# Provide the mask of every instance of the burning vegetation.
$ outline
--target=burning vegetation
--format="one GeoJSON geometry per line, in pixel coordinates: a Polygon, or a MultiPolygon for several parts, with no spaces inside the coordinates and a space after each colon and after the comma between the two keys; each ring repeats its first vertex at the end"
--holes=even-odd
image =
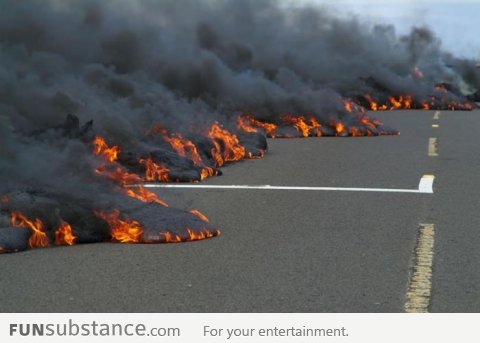
{"type": "Polygon", "coordinates": [[[217,236],[220,232],[203,213],[196,209],[182,210],[173,208],[158,194],[147,189],[144,184],[162,182],[197,182],[220,175],[222,166],[243,160],[262,158],[267,152],[267,138],[344,137],[395,135],[399,133],[373,117],[369,111],[404,109],[473,110],[480,99],[480,71],[473,61],[457,58],[442,50],[438,39],[427,28],[413,28],[409,34],[398,37],[390,26],[367,27],[355,20],[341,20],[325,10],[312,7],[283,8],[270,1],[213,1],[206,4],[191,0],[179,2],[73,2],[60,6],[57,1],[25,2],[8,0],[0,15],[0,89],[0,230],[0,253],[39,248],[105,241],[124,243],[173,243],[200,240],[217,236]],[[188,10],[190,20],[180,25],[188,10]]]}

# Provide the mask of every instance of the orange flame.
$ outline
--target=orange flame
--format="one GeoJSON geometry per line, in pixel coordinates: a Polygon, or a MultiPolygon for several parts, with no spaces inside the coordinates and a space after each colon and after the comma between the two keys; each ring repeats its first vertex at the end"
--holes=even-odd
{"type": "Polygon", "coordinates": [[[196,166],[200,165],[202,163],[202,159],[199,154],[197,149],[193,142],[185,138],[179,133],[173,133],[170,137],[166,136],[163,137],[165,141],[167,141],[177,153],[178,155],[189,158],[196,166]]]}
{"type": "Polygon", "coordinates": [[[210,167],[204,167],[201,169],[200,178],[202,180],[203,180],[209,177],[216,176],[218,175],[218,171],[210,167]]]}
{"type": "Polygon", "coordinates": [[[205,222],[209,222],[209,219],[203,214],[199,211],[195,209],[191,209],[189,212],[197,217],[201,220],[205,222]]]}
{"type": "Polygon", "coordinates": [[[335,125],[335,130],[337,135],[338,135],[344,132],[345,130],[345,125],[343,123],[339,122],[338,121],[335,125]]]}
{"type": "Polygon", "coordinates": [[[117,241],[123,243],[136,243],[140,242],[141,237],[143,233],[143,230],[140,223],[138,221],[127,219],[120,219],[120,211],[116,209],[109,213],[102,211],[94,211],[95,215],[100,218],[106,221],[110,228],[111,232],[112,240],[117,241]]]}
{"type": "Polygon", "coordinates": [[[274,138],[276,134],[277,127],[278,126],[272,123],[262,122],[253,118],[253,117],[248,115],[244,115],[237,118],[237,128],[242,131],[247,132],[257,132],[257,128],[263,129],[263,130],[268,137],[274,138]]]}
{"type": "Polygon", "coordinates": [[[66,222],[62,220],[61,219],[59,228],[55,231],[55,245],[73,245],[78,237],[74,236],[72,233],[72,229],[70,225],[66,222]]]}
{"type": "MultiPolygon", "coordinates": [[[[98,136],[93,140],[96,148],[94,152],[95,154],[107,157],[110,164],[99,167],[95,171],[101,175],[121,184],[123,187],[130,184],[137,184],[143,182],[142,178],[136,174],[130,173],[125,170],[114,163],[116,160],[120,150],[118,146],[108,147],[103,138],[98,136]]],[[[156,194],[147,190],[142,186],[134,188],[121,188],[121,191],[126,195],[138,200],[145,202],[154,202],[163,206],[168,207],[168,204],[164,201],[158,198],[156,194]]],[[[160,130],[160,125],[156,129],[160,130]]],[[[147,172],[148,176],[153,176],[147,172]]]]}
{"type": "Polygon", "coordinates": [[[167,167],[158,164],[153,160],[151,156],[147,156],[149,157],[145,159],[140,159],[138,162],[146,168],[145,175],[145,180],[150,181],[154,181],[169,182],[169,171],[170,171],[167,167]]]}
{"type": "Polygon", "coordinates": [[[344,107],[347,112],[352,112],[352,104],[350,100],[344,100],[344,107]]]}
{"type": "MultiPolygon", "coordinates": [[[[434,108],[447,108],[450,110],[473,110],[473,104],[469,102],[464,102],[448,101],[446,95],[438,97],[436,96],[430,96],[429,100],[414,101],[412,95],[404,95],[397,98],[392,96],[388,97],[389,107],[385,104],[379,105],[368,95],[364,95],[364,97],[369,103],[370,109],[374,111],[390,109],[390,110],[420,108],[426,110],[434,108]]],[[[439,85],[434,88],[435,92],[448,93],[448,91],[444,85],[439,85]]]]}
{"type": "Polygon", "coordinates": [[[139,186],[137,187],[127,188],[123,188],[124,194],[141,201],[144,202],[149,203],[153,202],[165,207],[168,207],[168,204],[164,201],[159,198],[156,194],[148,190],[143,186],[139,186]]]}
{"type": "Polygon", "coordinates": [[[308,123],[306,119],[302,116],[297,117],[287,114],[286,114],[281,117],[281,121],[285,124],[291,124],[295,129],[301,133],[303,137],[308,137],[311,135],[318,137],[322,135],[321,129],[321,125],[316,119],[312,117],[308,120],[311,123],[308,123]]]}
{"type": "Polygon", "coordinates": [[[104,166],[96,169],[96,172],[110,179],[118,182],[124,185],[139,183],[143,181],[141,177],[136,174],[130,173],[127,172],[120,167],[117,167],[112,170],[112,168],[108,168],[104,166]]]}
{"type": "Polygon", "coordinates": [[[102,156],[111,162],[115,161],[118,159],[118,155],[120,151],[119,147],[115,145],[111,147],[108,146],[105,141],[103,137],[99,136],[96,136],[93,141],[94,147],[94,154],[97,155],[102,156]]]}
{"type": "Polygon", "coordinates": [[[389,101],[391,105],[390,109],[410,109],[412,104],[412,96],[410,95],[407,95],[403,96],[399,96],[398,100],[393,97],[389,97],[389,101]]]}
{"type": "Polygon", "coordinates": [[[24,227],[28,228],[32,230],[32,234],[29,240],[29,245],[32,249],[37,247],[42,248],[49,246],[48,237],[44,231],[44,227],[43,222],[39,219],[35,217],[35,220],[31,220],[19,212],[11,212],[11,225],[15,227],[24,227]]]}
{"type": "Polygon", "coordinates": [[[431,109],[430,108],[430,104],[429,106],[428,102],[422,101],[421,102],[422,109],[427,110],[431,109]]]}
{"type": "MultiPolygon", "coordinates": [[[[200,174],[200,180],[203,180],[209,177],[218,175],[218,171],[214,170],[213,168],[204,166],[203,161],[196,146],[191,140],[187,139],[180,133],[174,133],[169,136],[168,131],[161,124],[156,124],[153,128],[147,131],[147,134],[161,134],[164,140],[169,143],[179,156],[188,158],[192,161],[194,165],[202,167],[200,174]]],[[[168,168],[164,167],[155,166],[148,159],[143,161],[147,168],[148,178],[153,177],[152,172],[154,175],[156,170],[159,173],[164,182],[171,181],[168,176],[168,168]]],[[[221,154],[215,159],[218,163],[223,164],[223,159],[221,159],[221,154]]],[[[220,149],[217,144],[218,150],[220,149]]]]}
{"type": "Polygon", "coordinates": [[[159,233],[159,236],[163,236],[166,243],[178,243],[182,242],[182,239],[180,235],[175,235],[168,231],[167,232],[163,232],[159,233]]]}
{"type": "MultiPolygon", "coordinates": [[[[207,228],[203,228],[199,230],[194,230],[187,228],[188,239],[183,239],[179,234],[172,234],[170,231],[162,232],[159,235],[163,238],[166,243],[178,243],[186,241],[193,241],[206,239],[214,236],[213,232],[207,228]]],[[[217,235],[221,234],[220,230],[217,230],[217,235]]]]}
{"type": "Polygon", "coordinates": [[[382,110],[386,110],[387,108],[386,104],[380,105],[372,99],[370,95],[366,94],[364,97],[369,103],[370,107],[371,110],[375,111],[382,110]]]}
{"type": "Polygon", "coordinates": [[[237,136],[229,131],[223,128],[218,122],[214,122],[209,129],[207,135],[213,142],[214,146],[211,150],[212,155],[215,161],[215,166],[222,166],[225,162],[236,161],[246,158],[245,149],[240,143],[237,136]],[[223,143],[223,154],[219,143],[217,142],[219,141],[223,143]]]}
{"type": "Polygon", "coordinates": [[[254,133],[258,132],[258,129],[251,125],[250,120],[254,118],[246,116],[240,116],[238,117],[237,118],[237,129],[244,132],[250,133],[254,133]]]}
{"type": "MultiPolygon", "coordinates": [[[[200,232],[195,232],[192,230],[188,228],[187,227],[187,231],[189,235],[189,240],[191,241],[200,240],[213,237],[214,236],[212,232],[208,229],[207,228],[203,228],[200,232]]],[[[220,230],[217,230],[217,235],[220,235],[220,230]]]]}
{"type": "Polygon", "coordinates": [[[363,136],[361,132],[358,128],[354,127],[350,127],[349,129],[349,133],[352,137],[356,137],[363,136]]]}

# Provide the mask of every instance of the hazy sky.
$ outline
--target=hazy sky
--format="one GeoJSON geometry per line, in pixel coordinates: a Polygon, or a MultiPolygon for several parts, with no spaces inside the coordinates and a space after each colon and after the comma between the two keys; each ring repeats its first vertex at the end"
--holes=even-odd
{"type": "Polygon", "coordinates": [[[353,14],[357,15],[362,20],[381,23],[394,23],[399,32],[406,32],[409,27],[425,25],[431,28],[441,38],[444,47],[458,55],[480,59],[480,0],[462,0],[456,1],[446,0],[331,0],[290,0],[291,4],[301,2],[321,4],[333,8],[336,13],[346,16],[353,14]]]}

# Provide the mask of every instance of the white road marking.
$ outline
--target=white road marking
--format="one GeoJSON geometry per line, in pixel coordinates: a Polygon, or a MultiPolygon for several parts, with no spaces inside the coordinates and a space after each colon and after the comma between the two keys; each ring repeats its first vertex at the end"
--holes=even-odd
{"type": "Polygon", "coordinates": [[[431,137],[433,138],[429,138],[428,149],[428,156],[429,156],[433,157],[438,156],[437,138],[431,137]]]}
{"type": "Polygon", "coordinates": [[[434,175],[424,175],[420,180],[419,187],[418,189],[420,193],[433,193],[433,184],[435,177],[434,175]]]}
{"type": "Polygon", "coordinates": [[[432,128],[439,128],[439,124],[432,124],[432,128]]]}
{"type": "MultiPolygon", "coordinates": [[[[418,189],[400,189],[378,188],[360,188],[338,187],[317,187],[295,186],[283,186],[261,185],[210,185],[195,183],[151,183],[143,184],[144,187],[149,188],[159,188],[192,189],[238,189],[265,190],[289,190],[312,191],[339,191],[362,192],[374,192],[397,193],[426,193],[430,194],[433,193],[433,187],[434,175],[425,175],[420,180],[418,189]]],[[[134,187],[135,185],[130,186],[134,187]]]]}
{"type": "Polygon", "coordinates": [[[423,313],[428,312],[430,304],[432,284],[432,270],[434,254],[434,224],[420,224],[419,233],[415,250],[415,256],[414,265],[411,273],[409,285],[406,296],[406,302],[404,308],[406,312],[413,313],[423,313]]]}
{"type": "Polygon", "coordinates": [[[440,112],[441,111],[436,111],[434,114],[433,119],[435,120],[439,120],[440,112]]]}

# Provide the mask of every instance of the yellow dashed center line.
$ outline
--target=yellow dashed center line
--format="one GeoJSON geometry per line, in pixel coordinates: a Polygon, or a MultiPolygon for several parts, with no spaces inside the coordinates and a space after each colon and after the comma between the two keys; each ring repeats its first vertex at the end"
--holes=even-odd
{"type": "Polygon", "coordinates": [[[419,229],[419,233],[415,250],[414,265],[410,277],[409,287],[406,295],[405,312],[412,313],[423,313],[428,312],[430,304],[432,284],[432,269],[434,254],[434,224],[420,224],[419,229]]]}
{"type": "Polygon", "coordinates": [[[428,156],[433,157],[434,157],[438,156],[438,152],[437,139],[438,138],[433,137],[429,138],[428,147],[428,156]]]}

